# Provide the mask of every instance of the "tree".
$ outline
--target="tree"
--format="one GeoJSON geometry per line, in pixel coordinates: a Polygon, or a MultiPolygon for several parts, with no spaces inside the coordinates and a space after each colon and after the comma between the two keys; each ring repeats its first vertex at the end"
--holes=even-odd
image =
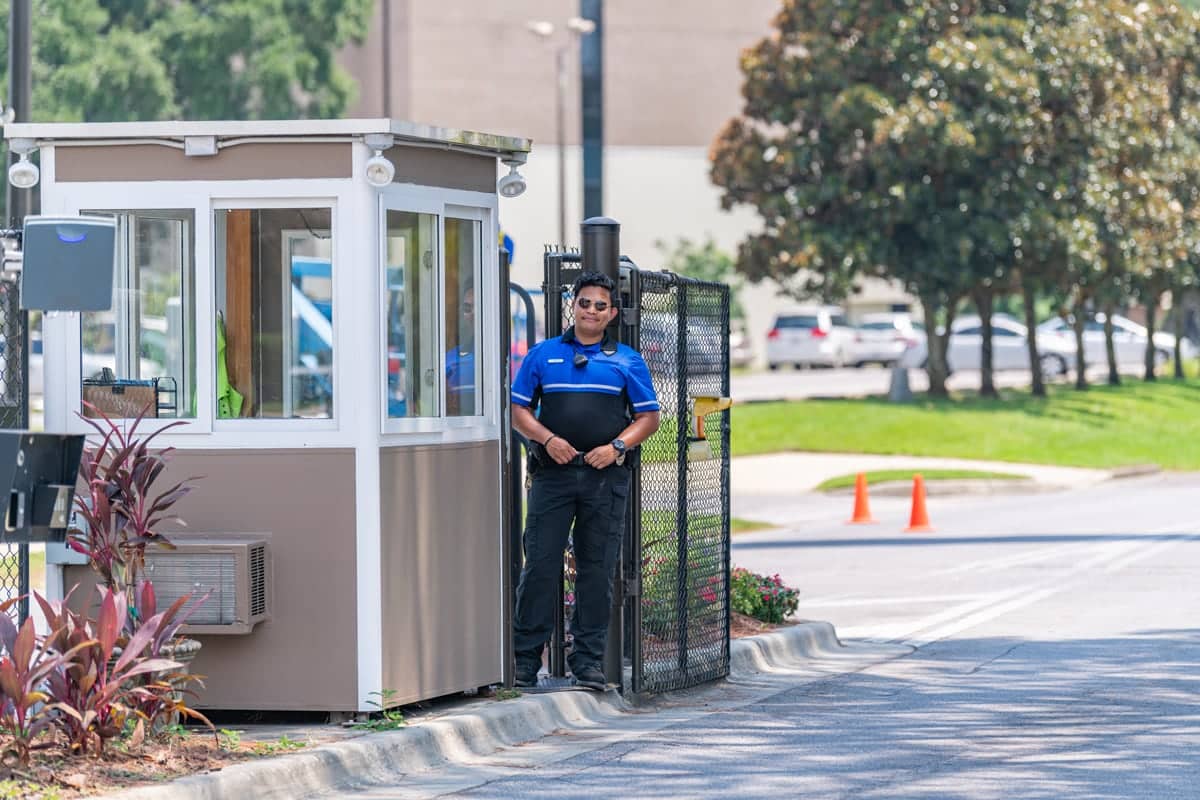
{"type": "Polygon", "coordinates": [[[742,279],[737,275],[733,257],[718,248],[710,235],[701,245],[685,238],[679,238],[673,247],[660,240],[654,244],[664,257],[663,268],[672,272],[701,280],[728,284],[730,288],[730,318],[735,321],[744,321],[745,315],[739,296],[744,284],[742,279]]]}
{"type": "Polygon", "coordinates": [[[772,278],[794,294],[841,300],[864,275],[895,278],[920,299],[926,314],[931,394],[945,395],[947,339],[960,302],[975,289],[988,297],[1006,283],[1020,250],[1011,237],[1010,222],[1032,184],[1018,167],[1030,148],[1029,109],[1037,110],[1038,84],[1023,37],[1024,3],[890,2],[810,2],[787,0],[774,21],[775,32],[744,54],[744,113],[727,124],[714,146],[712,178],[723,190],[723,205],[751,204],[763,219],[763,231],[748,238],[739,249],[737,269],[755,279],[772,278]]]}
{"type": "MultiPolygon", "coordinates": [[[[372,0],[194,0],[185,3],[166,0],[35,0],[33,23],[33,81],[32,118],[37,121],[129,121],[171,119],[244,119],[334,117],[343,113],[353,98],[353,81],[335,62],[336,53],[349,42],[364,38],[373,6],[372,0]]],[[[0,35],[7,37],[8,1],[0,0],[0,35]]]]}

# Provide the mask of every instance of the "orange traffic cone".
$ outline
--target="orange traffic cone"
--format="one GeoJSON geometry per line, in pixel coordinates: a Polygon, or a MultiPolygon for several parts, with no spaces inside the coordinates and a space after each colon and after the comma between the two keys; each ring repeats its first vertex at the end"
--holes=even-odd
{"type": "Polygon", "coordinates": [[[868,524],[877,522],[872,517],[870,512],[866,476],[862,473],[857,473],[855,487],[855,503],[852,517],[846,524],[868,524]]]}
{"type": "Polygon", "coordinates": [[[904,532],[926,532],[934,530],[929,523],[926,507],[926,495],[923,477],[919,474],[914,474],[913,479],[912,508],[910,518],[910,523],[904,532]]]}

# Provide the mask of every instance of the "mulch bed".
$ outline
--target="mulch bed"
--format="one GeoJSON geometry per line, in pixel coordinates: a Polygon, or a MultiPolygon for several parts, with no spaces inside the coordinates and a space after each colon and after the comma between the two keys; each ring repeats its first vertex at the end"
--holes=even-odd
{"type": "Polygon", "coordinates": [[[734,639],[757,635],[792,626],[799,623],[792,621],[786,621],[780,624],[767,623],[735,611],[731,611],[730,628],[730,636],[734,639]]]}
{"type": "Polygon", "coordinates": [[[102,757],[65,757],[56,749],[35,752],[27,768],[10,763],[11,756],[7,756],[4,766],[0,768],[0,796],[6,800],[62,800],[112,792],[140,785],[163,783],[180,777],[214,771],[238,762],[278,753],[263,751],[261,745],[238,743],[236,747],[219,748],[211,733],[197,732],[172,736],[163,741],[147,741],[136,747],[120,743],[109,745],[102,757]]]}

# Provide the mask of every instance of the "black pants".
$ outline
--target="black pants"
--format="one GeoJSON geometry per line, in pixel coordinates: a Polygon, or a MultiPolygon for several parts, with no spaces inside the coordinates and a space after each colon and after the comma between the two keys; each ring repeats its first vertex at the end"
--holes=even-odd
{"type": "Polygon", "coordinates": [[[525,562],[518,587],[514,631],[514,648],[518,667],[538,669],[543,647],[552,635],[558,582],[568,535],[574,520],[573,542],[576,570],[575,603],[571,624],[573,647],[569,662],[573,672],[586,666],[602,666],[612,601],[612,582],[620,549],[631,472],[615,465],[599,471],[586,465],[543,468],[534,477],[529,495],[524,538],[525,562]]]}

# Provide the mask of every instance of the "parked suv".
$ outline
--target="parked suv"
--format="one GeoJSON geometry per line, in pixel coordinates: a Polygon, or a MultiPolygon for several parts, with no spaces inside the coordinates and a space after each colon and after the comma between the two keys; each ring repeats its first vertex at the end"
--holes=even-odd
{"type": "Polygon", "coordinates": [[[798,368],[816,365],[839,367],[851,362],[854,357],[855,332],[848,324],[843,310],[835,306],[798,307],[778,314],[767,336],[766,349],[768,367],[772,370],[789,364],[798,368]]]}

